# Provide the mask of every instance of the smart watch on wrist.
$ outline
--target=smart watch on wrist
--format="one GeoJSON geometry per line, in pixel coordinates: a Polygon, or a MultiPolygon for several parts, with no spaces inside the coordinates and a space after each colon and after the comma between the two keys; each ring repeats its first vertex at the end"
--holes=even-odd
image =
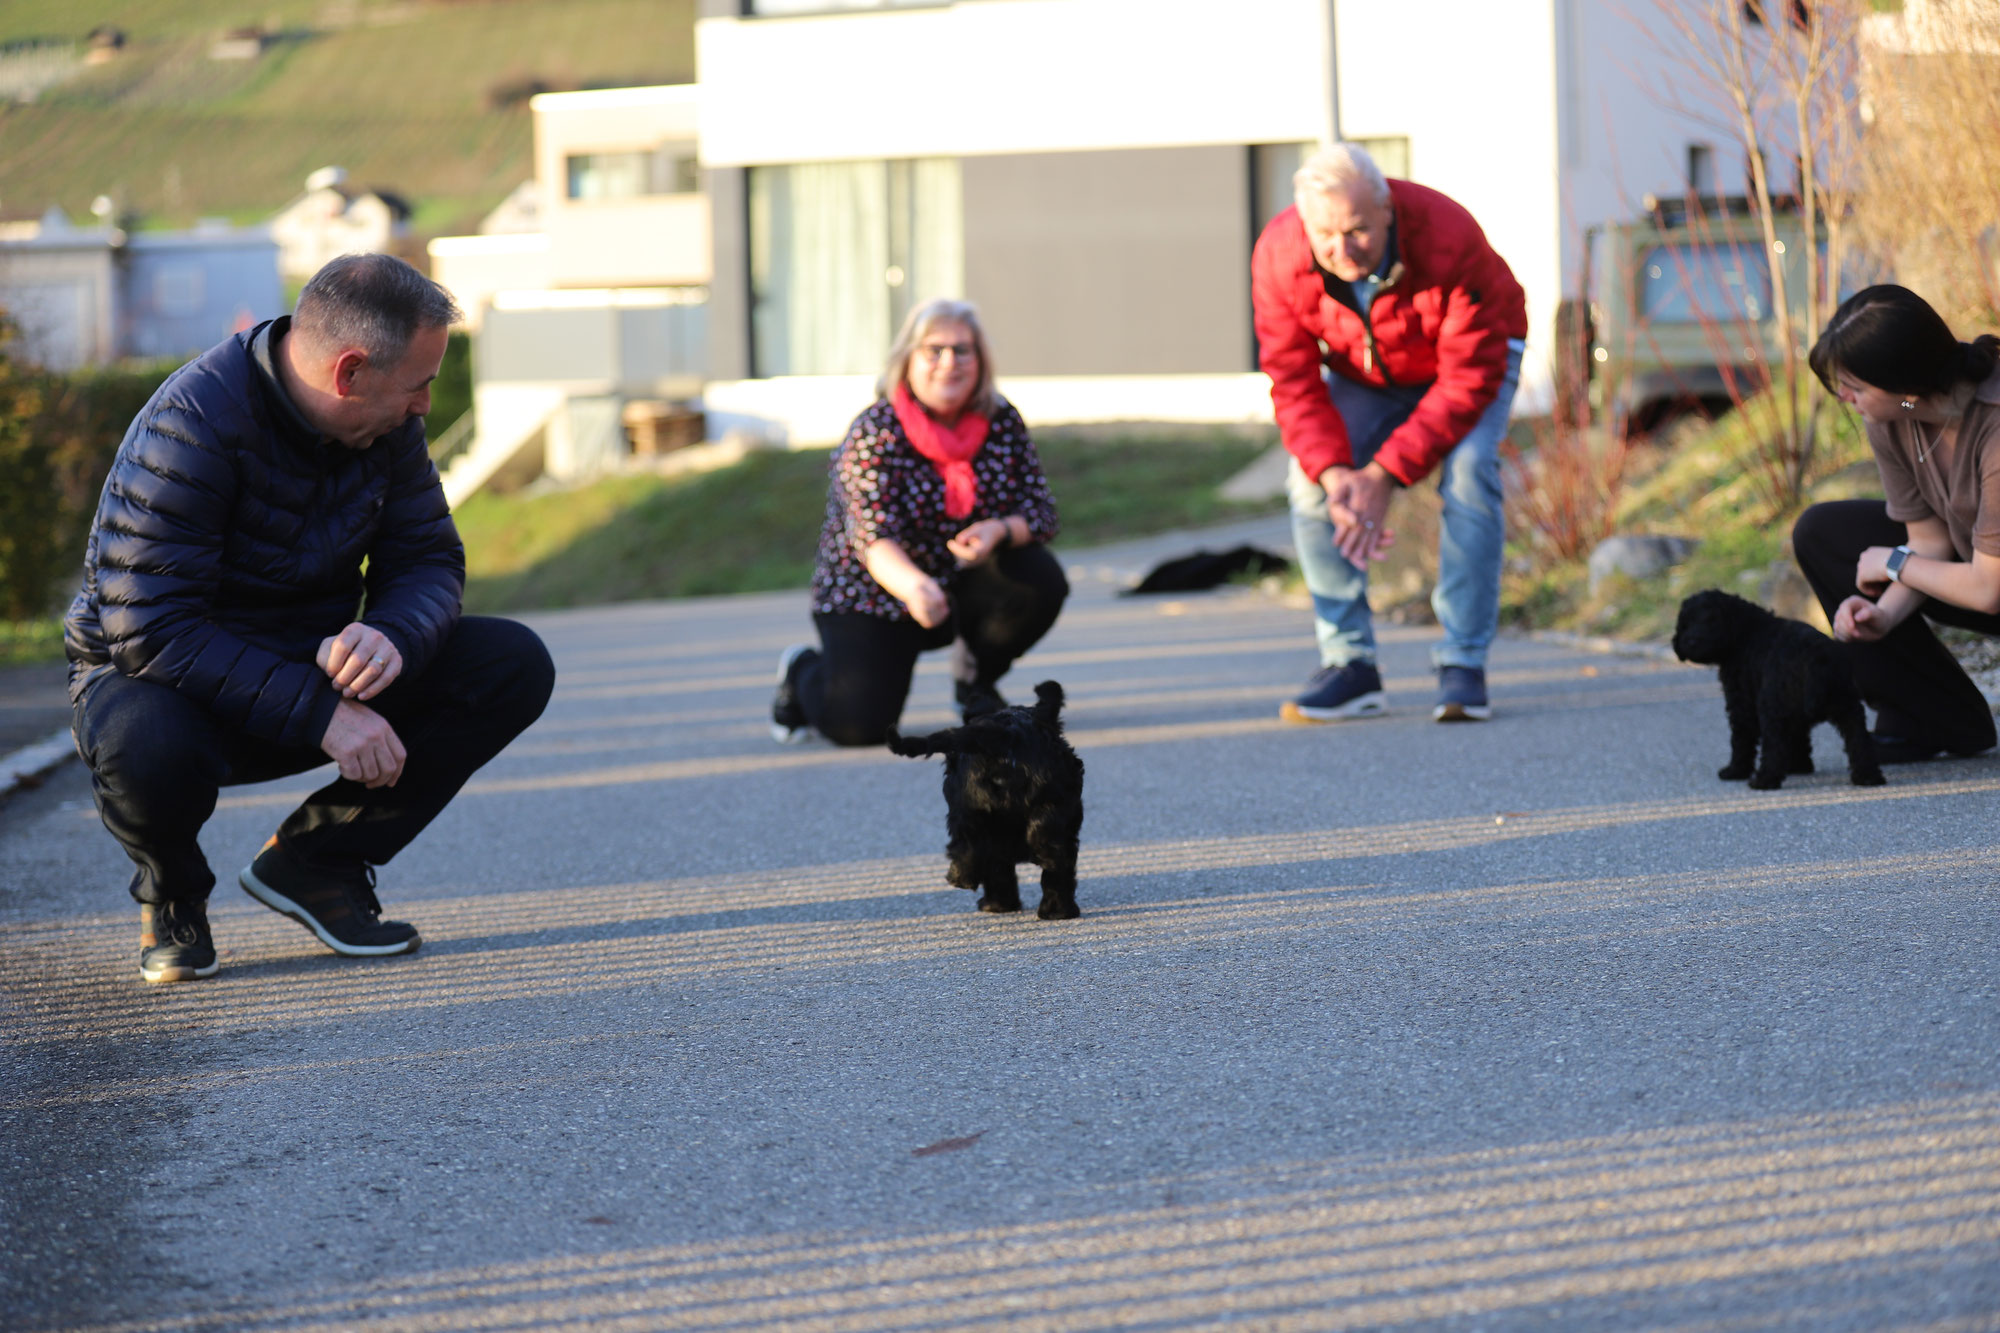
{"type": "Polygon", "coordinates": [[[1886,560],[1886,568],[1888,579],[1892,582],[1900,582],[1902,569],[1913,552],[1908,545],[1900,545],[1892,549],[1886,560]]]}

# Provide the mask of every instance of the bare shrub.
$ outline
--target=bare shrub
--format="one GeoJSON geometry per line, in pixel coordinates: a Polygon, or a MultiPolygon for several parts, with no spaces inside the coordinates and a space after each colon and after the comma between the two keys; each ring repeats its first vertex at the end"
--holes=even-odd
{"type": "Polygon", "coordinates": [[[1865,187],[1854,216],[1863,241],[1908,286],[1924,295],[1962,335],[2000,323],[2000,291],[1980,244],[1981,234],[2000,223],[2000,0],[1908,0],[1900,12],[1876,14],[1863,25],[1863,113],[1869,123],[1863,154],[1865,187]]]}

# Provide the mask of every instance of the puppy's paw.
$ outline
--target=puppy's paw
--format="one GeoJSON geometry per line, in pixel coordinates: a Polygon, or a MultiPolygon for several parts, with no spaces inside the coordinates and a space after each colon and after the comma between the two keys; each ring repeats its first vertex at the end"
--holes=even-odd
{"type": "Polygon", "coordinates": [[[1792,761],[1787,768],[1787,773],[1793,775],[1809,775],[1815,773],[1814,761],[1809,757],[1792,761]]]}
{"type": "Polygon", "coordinates": [[[1879,786],[1886,785],[1886,777],[1879,768],[1853,769],[1850,774],[1850,781],[1853,786],[1879,786]]]}
{"type": "Polygon", "coordinates": [[[1717,771],[1718,778],[1728,781],[1740,781],[1751,776],[1752,770],[1748,765],[1731,764],[1717,771]]]}
{"type": "Polygon", "coordinates": [[[1759,772],[1750,777],[1748,785],[1752,790],[1775,790],[1780,788],[1784,780],[1784,773],[1767,773],[1759,772]]]}
{"type": "Polygon", "coordinates": [[[978,911],[990,913],[1010,913],[1022,911],[1022,903],[1017,895],[1005,896],[997,895],[989,891],[979,899],[976,905],[978,911]]]}
{"type": "Polygon", "coordinates": [[[1077,918],[1081,915],[1079,906],[1072,900],[1052,900],[1045,897],[1037,909],[1037,917],[1044,920],[1068,920],[1077,918]]]}

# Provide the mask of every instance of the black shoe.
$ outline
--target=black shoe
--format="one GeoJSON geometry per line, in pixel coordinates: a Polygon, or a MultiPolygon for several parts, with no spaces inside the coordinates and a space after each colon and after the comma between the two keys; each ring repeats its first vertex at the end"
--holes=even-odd
{"type": "Polygon", "coordinates": [[[1926,761],[1936,756],[1945,748],[1941,745],[1916,739],[1873,732],[1871,736],[1877,761],[1881,764],[1902,764],[1926,761]]]}
{"type": "Polygon", "coordinates": [[[212,976],[218,971],[219,964],[206,918],[204,901],[186,901],[141,905],[141,977],[149,983],[181,982],[212,976]]]}
{"type": "Polygon", "coordinates": [[[305,866],[285,854],[274,836],[238,877],[245,891],[269,908],[297,920],[335,952],[349,956],[376,956],[413,952],[422,943],[416,929],[407,923],[381,920],[373,868],[364,864],[334,868],[305,866]]]}
{"type": "Polygon", "coordinates": [[[797,684],[801,672],[821,658],[819,650],[803,643],[786,648],[780,659],[772,708],[772,734],[774,739],[783,744],[798,744],[811,740],[815,734],[804,711],[797,684]]]}
{"type": "Polygon", "coordinates": [[[975,682],[955,682],[954,688],[955,700],[962,719],[966,721],[1003,710],[1008,706],[1005,700],[991,683],[975,682]]]}

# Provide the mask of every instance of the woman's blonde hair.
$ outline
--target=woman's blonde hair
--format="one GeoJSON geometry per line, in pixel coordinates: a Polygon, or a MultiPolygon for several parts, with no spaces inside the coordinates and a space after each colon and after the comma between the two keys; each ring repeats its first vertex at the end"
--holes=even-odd
{"type": "Polygon", "coordinates": [[[924,338],[937,323],[952,322],[962,324],[970,333],[975,346],[979,374],[964,410],[990,417],[998,402],[989,347],[976,307],[968,302],[947,298],[936,298],[913,308],[906,317],[889,353],[885,367],[875,386],[879,398],[890,399],[896,386],[906,381],[908,364],[924,338]]]}

